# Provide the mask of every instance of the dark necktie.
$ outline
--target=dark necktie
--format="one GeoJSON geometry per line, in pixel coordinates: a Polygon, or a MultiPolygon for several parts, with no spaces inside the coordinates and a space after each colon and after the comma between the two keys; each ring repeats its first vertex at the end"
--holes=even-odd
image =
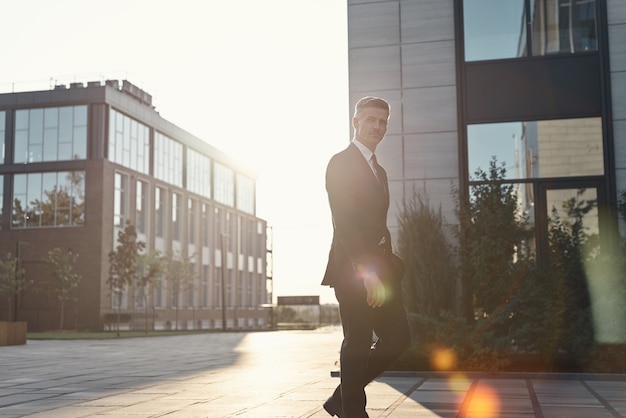
{"type": "Polygon", "coordinates": [[[381,185],[384,189],[384,185],[381,176],[382,171],[382,167],[377,163],[377,159],[375,154],[372,154],[371,160],[374,172],[375,175],[381,185]]]}

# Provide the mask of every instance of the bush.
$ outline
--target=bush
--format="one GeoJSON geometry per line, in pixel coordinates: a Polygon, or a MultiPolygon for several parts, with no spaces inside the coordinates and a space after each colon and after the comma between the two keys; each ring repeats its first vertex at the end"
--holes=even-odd
{"type": "MultiPolygon", "coordinates": [[[[593,325],[599,321],[590,293],[598,283],[601,290],[611,292],[611,297],[592,295],[602,301],[603,325],[615,322],[607,335],[619,334],[622,344],[625,332],[617,332],[626,322],[624,307],[613,311],[604,306],[609,299],[622,300],[626,295],[623,273],[626,269],[626,240],[619,238],[618,250],[610,254],[601,254],[598,235],[589,233],[582,222],[585,214],[597,206],[597,202],[583,199],[584,188],[577,197],[563,202],[563,218],[554,210],[548,225],[548,254],[539,263],[533,252],[533,227],[520,212],[514,185],[504,183],[505,168],[493,160],[487,173],[478,170],[475,174],[481,184],[472,186],[469,204],[462,204],[457,190],[457,213],[463,228],[456,235],[461,245],[456,254],[446,238],[447,226],[439,211],[431,209],[425,191],[415,195],[400,214],[399,250],[407,265],[404,286],[405,301],[414,344],[399,358],[394,367],[409,370],[558,371],[622,372],[626,367],[626,346],[612,341],[593,340],[600,335],[593,325]],[[463,281],[469,315],[460,315],[454,304],[454,282],[459,274],[463,281]],[[460,259],[460,270],[451,260],[460,259]]],[[[626,221],[626,192],[622,192],[617,208],[626,221]]]]}

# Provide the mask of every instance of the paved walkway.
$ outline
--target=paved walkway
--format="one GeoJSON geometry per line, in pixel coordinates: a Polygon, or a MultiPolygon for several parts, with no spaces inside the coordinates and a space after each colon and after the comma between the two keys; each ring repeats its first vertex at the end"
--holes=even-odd
{"type": "MultiPolygon", "coordinates": [[[[194,335],[93,341],[30,341],[24,346],[0,347],[0,417],[125,417],[232,417],[247,418],[304,417],[329,418],[320,405],[339,382],[330,372],[337,369],[338,350],[341,339],[339,327],[318,330],[245,333],[211,333],[194,335]]],[[[498,374],[488,375],[389,373],[367,386],[369,417],[458,417],[505,418],[512,417],[575,418],[626,417],[626,375],[532,375],[498,374]]]]}

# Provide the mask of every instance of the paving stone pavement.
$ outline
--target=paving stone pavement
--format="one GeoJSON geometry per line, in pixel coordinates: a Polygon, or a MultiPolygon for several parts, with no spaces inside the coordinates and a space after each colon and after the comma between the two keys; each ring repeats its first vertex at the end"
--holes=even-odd
{"type": "MultiPolygon", "coordinates": [[[[109,418],[124,417],[214,417],[263,418],[286,417],[329,417],[320,405],[338,384],[336,374],[341,328],[332,327],[311,331],[287,331],[244,333],[212,333],[176,336],[108,340],[30,341],[24,346],[0,347],[0,417],[105,417],[109,418]]],[[[389,372],[370,384],[367,388],[369,417],[418,418],[435,417],[484,418],[539,417],[544,418],[585,418],[626,417],[626,375],[550,374],[475,374],[411,373],[389,372]]]]}

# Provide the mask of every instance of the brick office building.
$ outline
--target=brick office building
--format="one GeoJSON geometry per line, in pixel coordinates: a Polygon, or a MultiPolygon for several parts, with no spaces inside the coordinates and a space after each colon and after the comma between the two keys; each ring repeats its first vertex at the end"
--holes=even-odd
{"type": "MultiPolygon", "coordinates": [[[[58,329],[59,303],[42,290],[47,277],[41,261],[52,248],[71,250],[79,255],[76,271],[83,276],[74,301],[68,303],[65,310],[67,328],[102,329],[110,316],[120,306],[128,328],[143,329],[147,313],[149,329],[253,329],[266,327],[266,305],[272,297],[268,291],[266,221],[255,216],[256,177],[229,156],[161,117],[152,105],[151,96],[127,80],[56,85],[49,90],[0,94],[0,135],[4,146],[0,169],[0,253],[16,255],[34,285],[18,295],[15,313],[18,320],[28,321],[29,330],[58,329]],[[133,287],[113,297],[107,282],[109,268],[108,255],[116,246],[118,233],[129,222],[133,224],[148,251],[188,261],[194,280],[190,290],[178,291],[160,277],[158,285],[148,289],[133,287]]],[[[8,317],[7,309],[0,309],[0,320],[8,317]]]]}

